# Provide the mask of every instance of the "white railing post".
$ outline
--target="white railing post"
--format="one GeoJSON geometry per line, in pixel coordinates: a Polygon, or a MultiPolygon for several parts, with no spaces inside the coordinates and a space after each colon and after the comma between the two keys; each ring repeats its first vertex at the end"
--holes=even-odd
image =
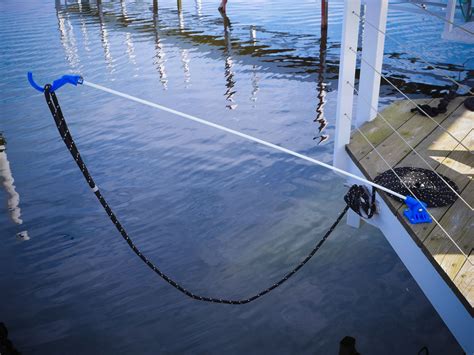
{"type": "Polygon", "coordinates": [[[341,45],[337,103],[334,154],[334,160],[333,165],[346,171],[349,166],[349,158],[345,150],[345,145],[349,143],[350,139],[354,92],[351,86],[354,85],[356,62],[356,54],[352,51],[357,49],[359,28],[359,19],[353,12],[359,13],[360,9],[360,0],[344,0],[344,17],[343,21],[341,45]],[[347,84],[348,82],[352,85],[347,84]]]}
{"type": "MultiPolygon", "coordinates": [[[[344,5],[344,13],[341,44],[337,102],[335,140],[333,165],[344,170],[349,171],[350,159],[345,150],[345,146],[350,142],[351,127],[354,97],[354,91],[351,85],[354,85],[356,64],[357,57],[354,51],[357,50],[359,30],[359,19],[353,12],[360,13],[360,0],[345,0],[344,5]]],[[[354,227],[358,227],[360,223],[360,217],[354,212],[350,210],[347,217],[347,223],[354,227]]]]}
{"type": "Polygon", "coordinates": [[[383,61],[385,36],[380,31],[385,32],[386,27],[388,4],[388,0],[366,0],[366,5],[365,20],[368,22],[364,24],[362,43],[362,56],[359,86],[358,91],[365,97],[357,99],[357,106],[356,123],[359,127],[363,123],[371,120],[376,117],[378,111],[373,109],[378,107],[380,86],[381,76],[376,72],[381,72],[383,61]]]}

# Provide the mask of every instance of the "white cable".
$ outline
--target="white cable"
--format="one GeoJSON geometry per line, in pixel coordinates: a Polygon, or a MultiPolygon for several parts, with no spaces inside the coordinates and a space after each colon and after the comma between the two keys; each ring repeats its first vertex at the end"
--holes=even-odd
{"type": "MultiPolygon", "coordinates": [[[[452,138],[459,144],[472,154],[471,150],[467,147],[450,132],[432,117],[426,113],[426,111],[421,108],[417,103],[412,100],[404,93],[384,75],[379,71],[377,69],[361,56],[360,57],[360,59],[376,72],[379,75],[388,83],[394,88],[403,96],[409,101],[417,107],[417,109],[421,111],[424,115],[430,119],[439,127],[447,133],[452,138]]],[[[359,54],[351,47],[349,47],[350,50],[358,56],[359,56],[359,54]]]]}
{"type": "Polygon", "coordinates": [[[375,25],[371,23],[361,16],[354,11],[351,12],[366,24],[373,28],[381,34],[385,36],[403,48],[407,53],[417,57],[424,63],[429,66],[433,68],[438,72],[443,73],[442,76],[457,85],[461,87],[468,88],[471,95],[474,95],[474,92],[470,86],[460,83],[446,74],[443,74],[447,71],[440,69],[436,66],[425,60],[419,53],[411,51],[412,50],[407,50],[407,47],[393,36],[388,34],[387,32],[380,29],[375,25]]]}
{"type": "MultiPolygon", "coordinates": [[[[421,202],[408,186],[395,171],[392,166],[388,163],[382,155],[370,141],[364,133],[357,127],[355,129],[359,132],[372,148],[379,156],[388,167],[396,176],[405,187],[409,191],[413,198],[417,200],[417,202],[421,204],[421,202]]],[[[425,210],[432,219],[439,227],[448,237],[454,245],[462,254],[466,259],[468,261],[472,264],[469,260],[468,256],[454,240],[447,231],[443,228],[438,220],[425,208],[425,210]]],[[[349,121],[351,119],[346,115],[348,114],[344,114],[349,121]]]]}
{"type": "MultiPolygon", "coordinates": [[[[196,117],[176,110],[171,109],[161,105],[126,94],[97,84],[83,80],[83,84],[90,87],[121,97],[152,107],[168,112],[193,121],[209,126],[246,139],[274,149],[296,157],[313,163],[365,183],[402,199],[406,201],[406,197],[383,186],[343,170],[304,155],[274,144],[246,134],[196,117]]],[[[467,256],[435,218],[425,209],[424,209],[466,258],[467,256]]],[[[407,188],[416,200],[421,204],[421,201],[407,188]]],[[[377,150],[369,140],[368,142],[379,155],[380,155],[377,150]]],[[[381,155],[381,157],[391,169],[391,167],[381,155]]],[[[368,139],[362,134],[366,140],[368,139]]],[[[400,177],[396,176],[401,180],[400,177]]]]}
{"type": "Polygon", "coordinates": [[[471,211],[474,210],[471,205],[446,181],[439,173],[435,171],[427,161],[416,151],[414,147],[411,146],[409,142],[404,139],[404,138],[390,123],[374,106],[370,104],[366,98],[362,95],[360,93],[349,81],[345,82],[350,85],[360,98],[374,110],[380,118],[382,118],[385,122],[402,141],[430,168],[430,170],[434,173],[451,189],[451,191],[471,209],[471,211]]]}
{"type": "Polygon", "coordinates": [[[417,4],[410,2],[413,5],[420,9],[425,11],[433,16],[434,16],[464,31],[469,34],[474,36],[474,32],[471,31],[439,15],[428,10],[422,6],[418,6],[417,4]]]}
{"type": "Polygon", "coordinates": [[[152,102],[135,97],[88,81],[84,80],[82,84],[90,87],[143,104],[152,107],[174,114],[179,116],[220,130],[277,150],[293,156],[321,166],[336,172],[372,186],[405,200],[407,197],[402,195],[383,186],[333,166],[307,156],[288,149],[246,134],[196,117],[152,102]]]}

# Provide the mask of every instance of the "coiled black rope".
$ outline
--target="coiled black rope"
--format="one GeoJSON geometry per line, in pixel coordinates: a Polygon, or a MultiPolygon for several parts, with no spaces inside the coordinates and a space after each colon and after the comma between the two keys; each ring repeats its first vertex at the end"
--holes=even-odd
{"type": "Polygon", "coordinates": [[[375,188],[372,188],[372,192],[370,195],[366,186],[360,185],[352,185],[348,192],[344,197],[344,199],[348,206],[355,212],[362,217],[369,219],[373,217],[374,213],[376,213],[375,192],[375,188]]]}
{"type": "Polygon", "coordinates": [[[435,117],[439,115],[447,112],[447,107],[449,103],[457,97],[456,92],[458,88],[457,87],[450,90],[442,97],[437,106],[431,106],[427,104],[424,104],[411,109],[411,112],[415,112],[421,115],[426,117],[428,115],[431,117],[435,117]]]}
{"type": "Polygon", "coordinates": [[[164,273],[145,256],[141,252],[135,245],[121,224],[96,185],[85,164],[70,133],[56,96],[55,92],[50,92],[51,85],[47,84],[44,89],[45,98],[47,103],[63,141],[73,157],[87,182],[118,231],[133,251],[144,263],[164,280],[180,292],[193,299],[206,302],[237,305],[249,303],[261,297],[280,286],[304,266],[314,255],[321,247],[345,215],[349,207],[344,208],[335,221],[317,244],[311,251],[294,269],[289,272],[281,279],[269,287],[248,298],[237,300],[224,299],[197,295],[188,290],[164,273]]]}

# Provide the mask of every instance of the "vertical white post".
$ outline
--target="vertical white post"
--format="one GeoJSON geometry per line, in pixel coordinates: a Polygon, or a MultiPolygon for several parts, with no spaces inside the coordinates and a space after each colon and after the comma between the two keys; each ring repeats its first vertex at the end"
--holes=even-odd
{"type": "Polygon", "coordinates": [[[453,27],[452,22],[453,24],[456,6],[456,0],[448,0],[447,6],[446,9],[446,21],[444,31],[445,35],[452,31],[453,27]]]}
{"type": "Polygon", "coordinates": [[[352,114],[353,108],[353,96],[354,98],[353,88],[347,82],[354,85],[356,62],[356,55],[352,50],[357,50],[359,27],[359,19],[353,12],[359,13],[360,9],[360,0],[344,0],[344,13],[340,57],[340,64],[338,86],[335,139],[334,152],[334,160],[333,165],[344,170],[348,170],[349,166],[349,158],[345,150],[345,145],[349,143],[350,139],[352,114]]]}
{"type": "Polygon", "coordinates": [[[365,20],[362,43],[363,43],[362,52],[361,71],[358,91],[363,98],[358,98],[357,103],[357,108],[356,123],[358,126],[367,121],[374,119],[378,112],[372,108],[378,108],[380,86],[381,76],[376,72],[381,72],[383,60],[385,36],[380,31],[386,32],[388,0],[366,0],[366,5],[365,20]]]}
{"type": "MultiPolygon", "coordinates": [[[[345,150],[345,145],[349,143],[350,139],[353,107],[354,92],[351,85],[354,85],[356,64],[356,55],[352,50],[357,50],[359,29],[359,18],[352,12],[360,13],[360,0],[344,0],[344,13],[342,33],[340,59],[336,119],[335,141],[334,150],[334,160],[333,165],[344,170],[348,171],[350,164],[349,158],[345,150]]],[[[358,227],[360,223],[360,217],[351,211],[348,212],[347,223],[354,227],[358,227]]]]}

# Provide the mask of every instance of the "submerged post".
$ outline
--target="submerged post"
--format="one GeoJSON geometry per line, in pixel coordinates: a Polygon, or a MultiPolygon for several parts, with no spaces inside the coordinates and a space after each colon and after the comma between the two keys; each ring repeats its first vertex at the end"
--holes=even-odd
{"type": "Polygon", "coordinates": [[[374,119],[377,115],[377,110],[373,110],[378,108],[379,97],[381,77],[378,73],[380,74],[383,62],[384,46],[385,36],[380,32],[385,32],[388,6],[388,0],[366,0],[366,8],[362,44],[362,56],[359,86],[358,91],[365,97],[357,99],[357,106],[356,123],[358,126],[367,121],[374,119]]]}

